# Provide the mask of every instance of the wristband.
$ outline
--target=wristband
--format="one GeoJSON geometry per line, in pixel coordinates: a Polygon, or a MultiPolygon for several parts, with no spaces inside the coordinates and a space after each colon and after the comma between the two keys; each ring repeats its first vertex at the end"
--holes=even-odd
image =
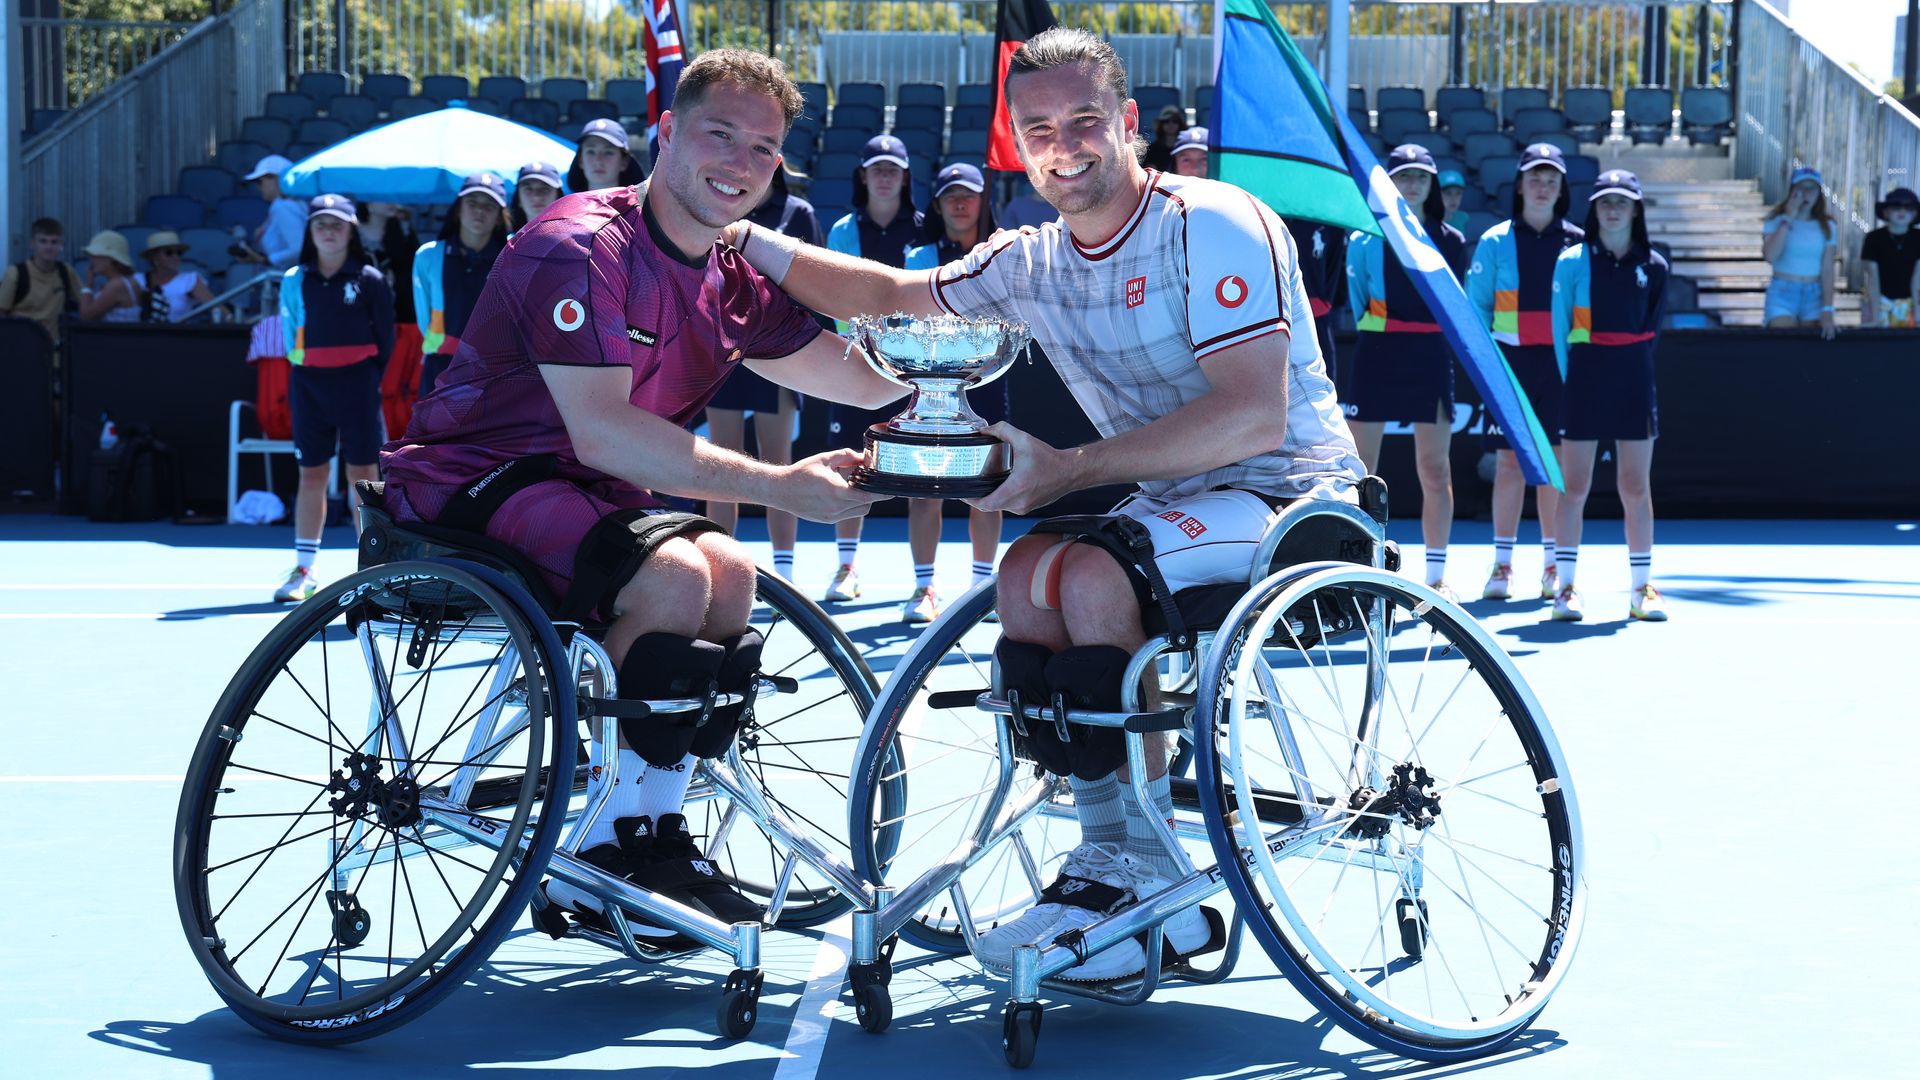
{"type": "Polygon", "coordinates": [[[739,249],[750,265],[778,286],[782,286],[801,243],[798,239],[754,223],[749,223],[739,249]]]}

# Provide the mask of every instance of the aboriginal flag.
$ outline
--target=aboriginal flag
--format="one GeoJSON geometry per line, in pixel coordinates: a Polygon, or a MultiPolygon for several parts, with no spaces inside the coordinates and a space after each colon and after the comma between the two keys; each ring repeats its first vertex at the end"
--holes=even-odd
{"type": "Polygon", "coordinates": [[[989,167],[995,170],[1019,172],[1024,170],[1018,158],[1006,105],[1004,87],[1010,56],[1029,38],[1057,25],[1047,0],[999,0],[996,29],[994,107],[988,158],[989,167]]]}

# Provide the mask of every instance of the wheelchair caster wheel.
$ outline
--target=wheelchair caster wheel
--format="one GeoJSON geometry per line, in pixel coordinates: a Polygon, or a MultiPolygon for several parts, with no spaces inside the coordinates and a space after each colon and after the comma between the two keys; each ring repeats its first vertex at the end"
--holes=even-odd
{"type": "Polygon", "coordinates": [[[354,948],[364,942],[372,927],[371,917],[350,892],[340,891],[327,891],[328,904],[333,911],[333,936],[342,948],[354,948]]]}
{"type": "Polygon", "coordinates": [[[763,976],[761,972],[736,969],[728,978],[723,988],[723,995],[717,1010],[717,1028],[723,1037],[731,1039],[744,1038],[751,1032],[757,1020],[757,1003],[762,987],[763,976]]]}
{"type": "Polygon", "coordinates": [[[1418,959],[1422,957],[1427,936],[1427,903],[1423,900],[1414,900],[1403,897],[1396,902],[1396,913],[1403,951],[1409,958],[1418,959]]]}
{"type": "Polygon", "coordinates": [[[856,1017],[861,1027],[867,1032],[877,1034],[885,1031],[890,1024],[893,1015],[890,993],[886,986],[874,984],[856,989],[853,994],[856,1017]]]}
{"type": "Polygon", "coordinates": [[[1035,1055],[1042,1016],[1042,1009],[1039,1003],[1023,1003],[1009,1002],[1003,1014],[1003,1046],[1008,1064],[1014,1068],[1025,1068],[1031,1065],[1035,1055]]]}

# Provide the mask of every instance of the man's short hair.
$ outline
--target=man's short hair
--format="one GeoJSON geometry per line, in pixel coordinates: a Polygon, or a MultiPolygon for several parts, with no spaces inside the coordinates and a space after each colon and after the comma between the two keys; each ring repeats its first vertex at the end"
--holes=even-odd
{"type": "Polygon", "coordinates": [[[1010,90],[1015,75],[1085,64],[1095,67],[1101,85],[1123,102],[1131,96],[1126,66],[1110,43],[1083,28],[1054,27],[1037,34],[1021,45],[1010,57],[1005,90],[1010,90]]]}
{"type": "Polygon", "coordinates": [[[780,60],[747,49],[721,48],[704,51],[683,69],[675,89],[674,99],[675,111],[695,108],[702,102],[711,86],[722,85],[770,97],[781,107],[788,130],[804,108],[804,100],[798,89],[787,75],[780,60]]]}
{"type": "Polygon", "coordinates": [[[30,236],[64,237],[64,228],[59,220],[48,217],[42,217],[32,222],[30,229],[30,236]]]}

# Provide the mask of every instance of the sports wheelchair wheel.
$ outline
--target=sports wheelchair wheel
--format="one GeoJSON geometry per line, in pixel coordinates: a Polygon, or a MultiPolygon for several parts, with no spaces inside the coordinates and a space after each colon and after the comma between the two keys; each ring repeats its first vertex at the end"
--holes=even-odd
{"type": "Polygon", "coordinates": [[[1584,914],[1581,829],[1566,763],[1538,705],[1504,652],[1472,618],[1431,590],[1376,568],[1321,563],[1281,572],[1256,585],[1228,618],[1201,673],[1196,734],[1199,786],[1212,842],[1240,911],[1274,960],[1309,1000],[1349,1031],[1383,1049],[1437,1062],[1485,1054],[1519,1034],[1542,1010],[1572,956],[1584,914]]]}
{"type": "MultiPolygon", "coordinates": [[[[844,865],[852,862],[844,825],[849,788],[849,767],[876,690],[876,680],[850,640],[826,613],[782,578],[761,572],[751,625],[764,636],[763,673],[797,680],[798,693],[761,695],[740,738],[740,760],[769,803],[811,833],[844,865]]],[[[702,840],[714,861],[739,883],[743,893],[764,904],[775,893],[785,853],[748,815],[719,793],[696,786],[685,810],[690,829],[702,840]]],[[[799,862],[777,924],[788,927],[816,926],[848,910],[852,903],[804,862],[799,862]]]]}
{"type": "Polygon", "coordinates": [[[564,823],[568,783],[548,784],[574,769],[575,694],[552,675],[562,650],[554,629],[523,590],[490,570],[460,562],[419,560],[371,567],[321,590],[272,629],[234,676],[208,720],[192,759],[177,816],[174,865],[177,904],[191,948],[217,991],[243,1020],[272,1035],[301,1041],[346,1043],[396,1027],[430,1008],[482,961],[519,917],[564,823]]]}
{"type": "MultiPolygon", "coordinates": [[[[984,621],[995,605],[995,586],[989,583],[963,597],[926,631],[899,662],[871,713],[860,746],[850,804],[854,867],[867,881],[904,887],[960,846],[996,788],[1002,761],[994,717],[975,708],[970,699],[934,707],[932,694],[991,689],[998,626],[984,621]]],[[[1079,837],[1064,781],[1037,774],[1031,761],[1016,760],[1009,804],[1028,803],[1051,791],[1041,811],[1028,819],[1014,839],[986,853],[960,880],[968,917],[981,934],[1033,905],[1079,837]]],[[[934,901],[901,928],[901,935],[927,949],[950,954],[967,953],[961,913],[950,893],[934,901]]]]}

